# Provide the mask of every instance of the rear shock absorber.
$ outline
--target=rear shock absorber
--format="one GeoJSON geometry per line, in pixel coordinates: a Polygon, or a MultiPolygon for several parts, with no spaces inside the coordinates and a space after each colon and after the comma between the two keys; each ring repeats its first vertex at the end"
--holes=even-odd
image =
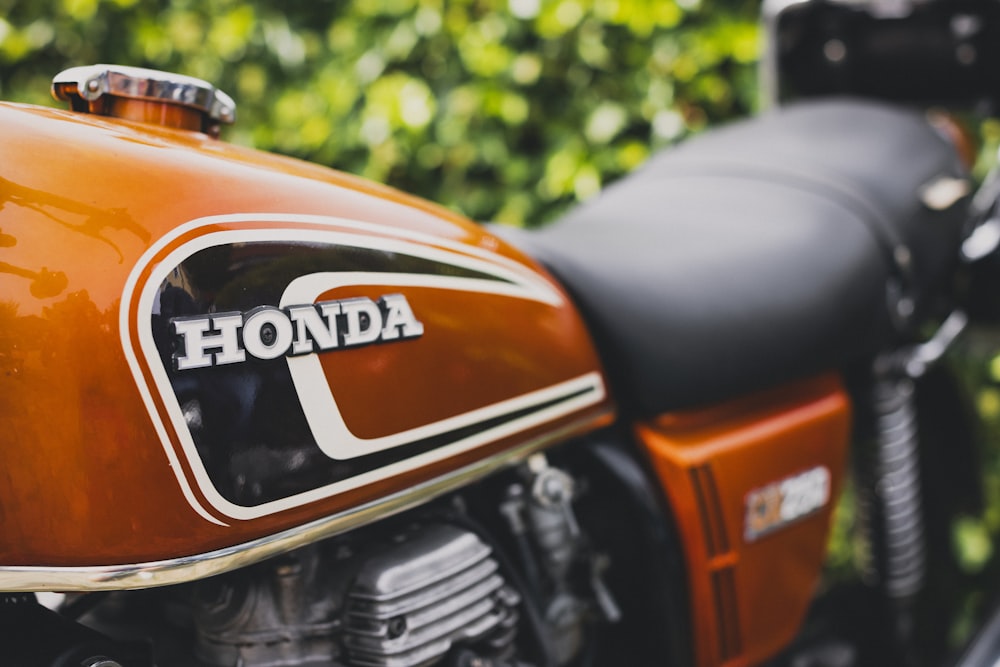
{"type": "Polygon", "coordinates": [[[883,538],[883,565],[882,582],[889,597],[894,600],[903,601],[913,599],[922,589],[925,576],[925,550],[921,498],[917,422],[913,381],[907,378],[877,380],[873,390],[873,412],[875,432],[875,496],[880,504],[883,538]]]}
{"type": "Polygon", "coordinates": [[[912,653],[917,598],[923,589],[926,579],[927,551],[921,483],[920,455],[915,383],[944,353],[966,326],[968,318],[957,310],[943,322],[937,333],[927,342],[883,356],[876,363],[869,404],[873,450],[863,464],[862,478],[867,487],[862,490],[862,521],[866,525],[872,550],[869,572],[883,591],[895,640],[904,664],[914,664],[912,653]]]}
{"type": "Polygon", "coordinates": [[[891,649],[893,655],[881,657],[903,665],[913,665],[909,651],[914,635],[916,600],[924,585],[926,570],[926,550],[923,517],[917,426],[913,383],[909,378],[877,373],[868,402],[870,445],[859,460],[859,518],[870,550],[865,567],[866,579],[879,590],[887,632],[891,635],[892,642],[879,641],[882,650],[891,649]]]}

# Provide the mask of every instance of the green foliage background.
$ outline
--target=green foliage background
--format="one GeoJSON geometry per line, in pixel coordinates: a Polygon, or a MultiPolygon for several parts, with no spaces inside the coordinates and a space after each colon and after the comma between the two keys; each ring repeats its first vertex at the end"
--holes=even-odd
{"type": "Polygon", "coordinates": [[[654,149],[719,121],[748,112],[754,101],[758,3],[727,0],[300,0],[247,3],[225,0],[157,2],[150,0],[0,0],[0,99],[54,105],[48,92],[52,76],[66,67],[103,62],[149,67],[187,74],[211,81],[237,99],[238,124],[226,134],[227,140],[307,159],[393,185],[454,208],[474,219],[533,225],[552,217],[573,202],[591,197],[605,184],[641,164],[654,149]]]}

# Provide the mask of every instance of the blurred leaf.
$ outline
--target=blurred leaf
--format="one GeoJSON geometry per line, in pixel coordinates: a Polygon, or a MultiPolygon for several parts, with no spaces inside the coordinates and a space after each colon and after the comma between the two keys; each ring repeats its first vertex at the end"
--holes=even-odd
{"type": "Polygon", "coordinates": [[[966,517],[957,521],[953,530],[953,539],[959,563],[966,572],[976,572],[983,568],[992,555],[993,547],[989,531],[983,522],[975,519],[966,517]]]}

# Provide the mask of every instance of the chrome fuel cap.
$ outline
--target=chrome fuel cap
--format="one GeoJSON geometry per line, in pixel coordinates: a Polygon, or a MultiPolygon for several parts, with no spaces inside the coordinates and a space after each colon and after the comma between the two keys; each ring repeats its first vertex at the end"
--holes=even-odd
{"type": "Polygon", "coordinates": [[[52,94],[57,99],[69,102],[74,110],[189,129],[195,129],[216,134],[220,125],[233,123],[235,119],[235,103],[228,95],[204,80],[182,75],[137,67],[101,64],[67,69],[55,76],[52,83],[52,94]]]}

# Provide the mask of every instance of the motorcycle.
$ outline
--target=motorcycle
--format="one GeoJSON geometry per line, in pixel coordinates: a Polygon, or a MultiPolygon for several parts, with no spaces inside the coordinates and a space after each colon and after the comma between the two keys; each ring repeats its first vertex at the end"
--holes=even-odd
{"type": "MultiPolygon", "coordinates": [[[[975,106],[998,100],[991,60],[1000,19],[992,2],[845,5],[812,0],[766,7],[771,49],[767,61],[776,111],[688,140],[540,232],[477,226],[444,209],[355,177],[220,142],[220,127],[234,120],[235,102],[203,80],[111,64],[70,69],[54,77],[53,92],[70,110],[0,104],[1,331],[0,618],[4,666],[320,666],[807,665],[922,664],[944,657],[942,630],[952,612],[934,602],[946,571],[941,520],[976,500],[977,464],[958,390],[938,361],[971,321],[996,316],[999,174],[975,192],[954,125],[911,106],[975,106]],[[827,586],[823,567],[836,504],[849,485],[863,528],[868,567],[859,582],[827,586]],[[887,43],[906,57],[883,60],[887,43]]],[[[989,620],[954,665],[993,665],[1000,654],[1000,620],[989,620]]]]}

